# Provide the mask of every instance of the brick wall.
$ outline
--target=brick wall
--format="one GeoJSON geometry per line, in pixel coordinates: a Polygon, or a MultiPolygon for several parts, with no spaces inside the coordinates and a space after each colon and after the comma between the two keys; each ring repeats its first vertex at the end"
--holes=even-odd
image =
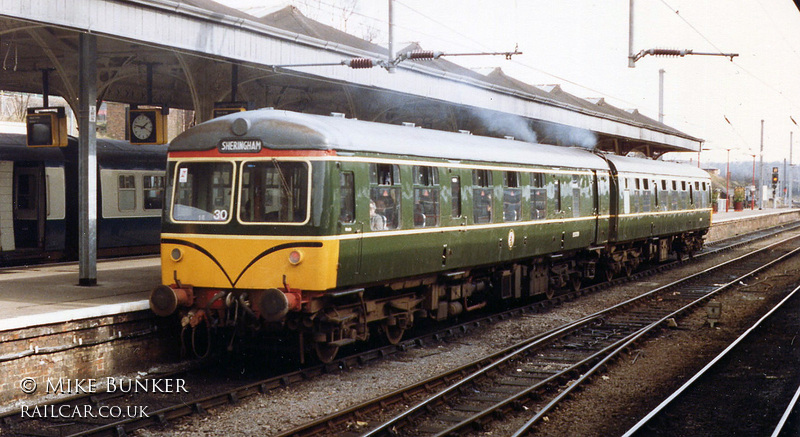
{"type": "Polygon", "coordinates": [[[46,380],[69,379],[93,379],[102,380],[107,377],[147,370],[156,365],[176,361],[179,357],[178,322],[170,318],[156,318],[149,310],[124,314],[10,331],[0,332],[0,364],[3,370],[3,376],[0,380],[0,410],[12,409],[20,403],[38,401],[45,394],[46,380]],[[27,377],[35,378],[39,388],[35,394],[25,394],[20,387],[21,380],[27,377]]]}

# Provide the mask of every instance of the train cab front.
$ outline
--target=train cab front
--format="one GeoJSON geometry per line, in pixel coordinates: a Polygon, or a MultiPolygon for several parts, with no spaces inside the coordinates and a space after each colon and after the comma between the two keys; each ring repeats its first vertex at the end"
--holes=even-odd
{"type": "Polygon", "coordinates": [[[246,327],[250,331],[281,327],[319,294],[336,286],[339,245],[337,238],[328,238],[332,211],[323,207],[327,161],[309,156],[301,150],[272,150],[260,148],[255,152],[224,153],[220,147],[211,150],[170,152],[161,245],[162,284],[151,292],[150,307],[160,317],[178,313],[184,329],[194,329],[203,324],[209,329],[246,327]]]}

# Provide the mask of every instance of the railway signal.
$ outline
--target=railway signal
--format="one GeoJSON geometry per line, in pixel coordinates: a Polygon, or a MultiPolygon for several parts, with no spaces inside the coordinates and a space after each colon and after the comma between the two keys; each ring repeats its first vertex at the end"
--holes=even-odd
{"type": "Polygon", "coordinates": [[[771,181],[772,183],[772,187],[774,190],[777,186],[779,181],[779,168],[777,167],[773,167],[772,172],[772,177],[771,181]]]}

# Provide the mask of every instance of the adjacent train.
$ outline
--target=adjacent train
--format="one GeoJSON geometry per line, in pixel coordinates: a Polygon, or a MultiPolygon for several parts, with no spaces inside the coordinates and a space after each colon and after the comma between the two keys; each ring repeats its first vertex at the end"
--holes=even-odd
{"type": "Polygon", "coordinates": [[[297,341],[301,351],[314,349],[322,362],[333,360],[339,348],[379,333],[395,344],[421,317],[441,321],[495,302],[511,302],[581,286],[585,282],[631,273],[640,263],[693,254],[701,248],[711,220],[711,187],[708,173],[694,167],[658,161],[594,153],[584,150],[323,116],[265,109],[216,118],[184,132],[170,144],[161,241],[162,284],[151,293],[150,306],[159,316],[179,311],[184,329],[205,330],[218,337],[278,331],[297,341]]]}
{"type": "MultiPolygon", "coordinates": [[[[27,148],[25,134],[0,134],[0,234],[0,266],[36,262],[77,259],[79,230],[78,179],[78,139],[70,138],[65,148],[27,148]]],[[[152,253],[158,253],[167,152],[165,146],[134,146],[124,141],[97,139],[98,186],[97,247],[99,257],[152,253]]]]}

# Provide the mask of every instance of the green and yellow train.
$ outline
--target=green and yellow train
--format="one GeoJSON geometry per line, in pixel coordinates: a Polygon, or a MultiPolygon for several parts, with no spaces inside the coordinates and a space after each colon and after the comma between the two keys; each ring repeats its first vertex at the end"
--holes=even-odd
{"type": "Polygon", "coordinates": [[[323,116],[264,109],[217,118],[186,131],[170,144],[161,242],[162,284],[151,294],[151,308],[161,316],[180,311],[183,326],[189,330],[204,325],[216,336],[284,330],[298,340],[300,349],[313,348],[324,363],[333,359],[341,346],[364,340],[378,331],[394,344],[420,318],[444,320],[495,302],[514,302],[579,286],[585,282],[631,273],[640,263],[691,254],[700,249],[711,220],[709,174],[694,167],[659,161],[592,153],[584,150],[323,116]]]}

